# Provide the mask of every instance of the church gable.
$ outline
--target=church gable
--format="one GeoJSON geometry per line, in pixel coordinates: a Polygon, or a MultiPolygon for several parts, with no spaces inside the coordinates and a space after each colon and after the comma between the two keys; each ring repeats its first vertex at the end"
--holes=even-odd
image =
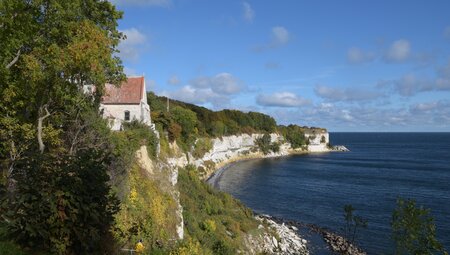
{"type": "Polygon", "coordinates": [[[138,104],[145,99],[144,92],[145,94],[145,80],[143,76],[141,77],[129,77],[126,81],[122,83],[120,87],[117,87],[111,84],[105,84],[105,94],[102,99],[102,104],[138,104]]]}

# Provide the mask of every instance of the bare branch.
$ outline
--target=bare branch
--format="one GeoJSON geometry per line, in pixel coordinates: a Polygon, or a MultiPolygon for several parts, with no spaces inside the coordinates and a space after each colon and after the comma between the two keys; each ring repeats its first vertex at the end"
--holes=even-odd
{"type": "Polygon", "coordinates": [[[12,66],[18,61],[21,54],[21,49],[19,49],[16,54],[16,55],[12,61],[8,64],[6,65],[6,69],[8,69],[12,66]]]}
{"type": "Polygon", "coordinates": [[[81,125],[83,126],[79,127],[72,141],[72,142],[69,152],[72,156],[73,155],[75,147],[75,146],[77,143],[78,137],[85,127],[87,127],[87,125],[81,125]]]}
{"type": "Polygon", "coordinates": [[[37,137],[39,145],[39,149],[41,154],[44,152],[45,146],[43,142],[42,135],[43,121],[48,117],[51,115],[48,110],[47,107],[47,105],[45,105],[39,109],[39,115],[41,115],[43,110],[45,110],[46,114],[45,115],[38,118],[38,125],[37,129],[38,133],[37,137]]]}

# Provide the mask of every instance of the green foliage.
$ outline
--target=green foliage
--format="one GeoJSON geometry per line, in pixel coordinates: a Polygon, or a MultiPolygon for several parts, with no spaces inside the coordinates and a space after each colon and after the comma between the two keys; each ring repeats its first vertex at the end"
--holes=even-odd
{"type": "Polygon", "coordinates": [[[179,174],[179,187],[181,203],[183,207],[183,214],[185,222],[185,235],[195,242],[198,241],[202,247],[204,254],[236,254],[237,250],[245,250],[243,236],[251,230],[256,230],[259,224],[253,217],[252,211],[233,198],[228,194],[216,190],[199,179],[197,171],[194,166],[189,166],[184,169],[180,169],[179,174]]]}
{"type": "Polygon", "coordinates": [[[279,129],[281,133],[290,144],[293,149],[301,148],[302,146],[307,145],[307,140],[305,137],[304,132],[304,128],[301,127],[296,125],[290,125],[288,126],[279,126],[279,129]]]}
{"type": "Polygon", "coordinates": [[[124,186],[127,178],[126,172],[131,168],[133,160],[134,160],[136,151],[143,145],[147,146],[148,155],[155,160],[157,150],[158,140],[154,132],[147,126],[135,121],[133,121],[124,125],[124,130],[120,132],[110,132],[106,139],[112,148],[111,149],[112,156],[114,160],[110,167],[111,182],[118,191],[118,197],[122,199],[125,188],[124,186]]]}
{"type": "Polygon", "coordinates": [[[43,249],[49,249],[54,253],[61,254],[71,250],[81,253],[98,250],[98,244],[108,233],[109,227],[113,219],[112,215],[117,211],[118,201],[110,193],[110,189],[106,182],[110,179],[106,173],[105,156],[100,152],[88,149],[73,156],[40,154],[18,161],[13,177],[16,181],[16,190],[11,196],[3,200],[2,209],[8,236],[26,246],[43,249]]]}
{"type": "Polygon", "coordinates": [[[392,237],[395,242],[395,254],[401,255],[412,254],[430,255],[433,254],[448,254],[436,237],[436,229],[433,218],[430,214],[430,210],[417,206],[415,200],[407,200],[399,198],[397,201],[397,206],[393,213],[391,227],[392,225],[392,237]]]}
{"type": "Polygon", "coordinates": [[[204,231],[212,233],[216,231],[216,227],[217,228],[214,220],[208,219],[206,220],[202,223],[202,228],[204,231]]]}
{"type": "Polygon", "coordinates": [[[217,121],[213,121],[209,130],[209,133],[214,137],[220,137],[224,135],[226,131],[226,127],[224,123],[222,121],[218,120],[217,121]]]}
{"type": "Polygon", "coordinates": [[[174,106],[176,107],[172,107],[170,112],[172,119],[182,127],[182,134],[184,138],[184,139],[188,139],[191,135],[196,135],[197,133],[196,129],[198,121],[196,113],[188,109],[178,106],[174,106]]]}
{"type": "Polygon", "coordinates": [[[263,152],[263,154],[267,154],[270,152],[271,148],[271,138],[269,134],[264,134],[263,136],[256,139],[255,142],[255,143],[261,152],[263,152]]]}
{"type": "Polygon", "coordinates": [[[116,158],[110,154],[109,131],[97,114],[98,104],[106,82],[118,84],[125,78],[120,61],[116,55],[118,43],[123,36],[117,29],[117,20],[122,16],[109,1],[79,0],[30,1],[2,0],[0,6],[0,113],[0,164],[2,171],[4,190],[0,197],[2,205],[1,222],[7,229],[7,236],[26,246],[31,246],[34,251],[42,249],[57,253],[92,253],[104,243],[104,238],[108,238],[108,231],[117,201],[110,193],[108,173],[114,176],[117,163],[116,158]],[[88,97],[81,92],[84,84],[96,85],[95,95],[88,97]]]}
{"type": "Polygon", "coordinates": [[[171,237],[175,236],[176,230],[176,223],[174,220],[177,207],[175,202],[170,194],[162,190],[160,186],[146,175],[144,170],[140,169],[137,165],[133,165],[128,175],[128,181],[129,191],[121,203],[120,210],[115,217],[114,236],[121,247],[133,247],[136,242],[141,239],[144,240],[144,244],[148,251],[154,252],[160,247],[168,247],[171,237]]]}
{"type": "Polygon", "coordinates": [[[209,251],[207,251],[203,249],[198,241],[195,241],[189,238],[185,239],[185,241],[180,244],[178,248],[171,252],[170,251],[170,255],[206,255],[213,254],[209,251]]]}
{"type": "Polygon", "coordinates": [[[8,241],[7,234],[6,236],[7,231],[3,225],[0,225],[0,254],[5,255],[27,255],[29,254],[22,249],[15,243],[9,240],[8,241]]]}
{"type": "Polygon", "coordinates": [[[171,142],[182,139],[181,138],[182,128],[179,124],[175,122],[171,122],[167,129],[168,133],[168,137],[171,142]]]}
{"type": "Polygon", "coordinates": [[[278,142],[273,142],[271,145],[271,146],[270,150],[274,152],[274,153],[278,153],[280,150],[280,143],[278,142]]]}
{"type": "Polygon", "coordinates": [[[0,3],[0,23],[2,27],[0,31],[0,78],[0,107],[2,114],[0,118],[1,129],[5,131],[0,140],[0,148],[7,150],[12,156],[6,164],[11,164],[28,150],[34,150],[39,146],[40,151],[61,146],[64,126],[75,118],[68,108],[77,107],[80,102],[79,93],[83,84],[89,83],[97,86],[96,100],[100,98],[106,81],[117,84],[124,79],[119,59],[113,56],[122,35],[117,30],[117,20],[122,15],[108,2],[91,0],[57,1],[28,1],[4,0],[0,3]],[[30,139],[33,134],[35,139],[30,139]]]}
{"type": "Polygon", "coordinates": [[[190,151],[197,137],[220,137],[226,135],[236,135],[244,133],[250,134],[255,133],[266,133],[275,132],[277,128],[275,120],[271,117],[262,113],[252,112],[245,113],[237,110],[224,110],[215,112],[203,107],[198,106],[174,100],[170,100],[170,113],[167,112],[167,97],[159,97],[150,92],[147,96],[152,112],[152,120],[163,128],[163,131],[167,132],[170,141],[176,141],[186,151],[190,151]]]}
{"type": "Polygon", "coordinates": [[[213,145],[211,139],[207,138],[199,138],[196,143],[195,142],[194,149],[192,155],[196,158],[202,158],[206,153],[212,149],[213,145]]]}
{"type": "Polygon", "coordinates": [[[344,229],[344,233],[347,238],[348,239],[352,242],[354,242],[357,236],[357,230],[361,228],[367,228],[368,224],[367,220],[360,216],[356,215],[354,215],[355,208],[350,204],[344,206],[344,216],[346,224],[344,229]]]}
{"type": "Polygon", "coordinates": [[[124,123],[124,128],[123,132],[127,138],[127,142],[133,145],[132,149],[134,153],[140,145],[145,145],[147,148],[149,156],[155,159],[157,155],[158,138],[154,132],[146,125],[138,121],[131,121],[133,122],[124,123]]]}
{"type": "Polygon", "coordinates": [[[0,254],[5,255],[26,255],[29,253],[26,253],[15,244],[11,242],[1,242],[0,240],[0,254]]]}
{"type": "Polygon", "coordinates": [[[263,136],[258,138],[255,140],[255,144],[260,151],[265,155],[270,153],[271,151],[277,153],[275,152],[279,152],[280,148],[280,144],[277,142],[272,143],[271,140],[271,136],[268,134],[264,134],[263,136]]]}

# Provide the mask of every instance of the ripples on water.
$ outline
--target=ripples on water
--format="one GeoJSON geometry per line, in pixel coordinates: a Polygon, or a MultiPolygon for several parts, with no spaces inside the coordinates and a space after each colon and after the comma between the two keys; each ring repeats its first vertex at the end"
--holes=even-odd
{"type": "Polygon", "coordinates": [[[450,249],[450,133],[332,133],[330,139],[333,144],[343,144],[352,151],[344,153],[333,153],[293,156],[282,158],[245,161],[230,166],[217,181],[218,188],[235,196],[257,212],[270,214],[281,217],[315,224],[335,230],[340,230],[343,225],[343,206],[350,203],[357,209],[356,213],[369,220],[369,228],[360,232],[359,244],[371,255],[390,252],[390,221],[397,197],[414,198],[421,205],[431,208],[437,227],[438,237],[447,249],[450,249]]]}

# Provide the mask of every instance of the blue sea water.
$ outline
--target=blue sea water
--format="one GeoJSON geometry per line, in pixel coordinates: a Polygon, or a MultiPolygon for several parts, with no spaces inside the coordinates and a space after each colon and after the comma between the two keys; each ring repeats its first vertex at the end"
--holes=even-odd
{"type": "MultiPolygon", "coordinates": [[[[315,224],[339,232],[344,225],[343,208],[344,204],[352,204],[356,209],[355,213],[369,220],[369,227],[360,231],[357,243],[370,254],[384,254],[392,251],[390,220],[398,197],[415,199],[418,204],[430,209],[436,223],[438,239],[443,243],[446,249],[450,251],[450,133],[330,133],[331,144],[345,145],[351,152],[340,152],[292,156],[273,159],[265,159],[244,161],[232,165],[221,174],[216,181],[216,186],[221,190],[230,193],[258,213],[264,213],[288,219],[315,224]]],[[[324,251],[317,250],[314,254],[328,254],[324,251]]]]}

